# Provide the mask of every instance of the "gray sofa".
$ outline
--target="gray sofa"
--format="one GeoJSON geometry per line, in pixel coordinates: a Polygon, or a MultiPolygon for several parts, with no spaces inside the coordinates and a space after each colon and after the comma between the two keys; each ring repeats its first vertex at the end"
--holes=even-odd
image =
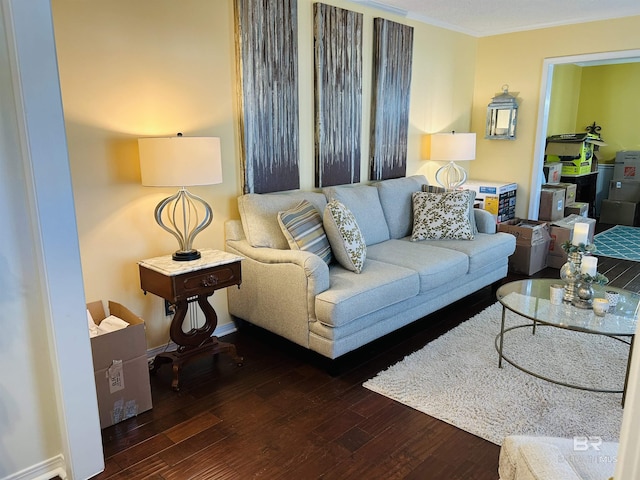
{"type": "Polygon", "coordinates": [[[478,232],[472,240],[433,240],[411,241],[413,218],[412,194],[428,182],[422,175],[373,183],[323,188],[322,193],[299,191],[271,194],[247,194],[238,198],[241,220],[230,220],[225,223],[226,249],[243,257],[241,288],[228,290],[229,311],[231,315],[266,329],[333,360],[505,277],[508,269],[508,257],[515,251],[515,236],[496,231],[494,216],[483,210],[471,209],[478,232]],[[322,215],[328,199],[337,199],[351,211],[366,242],[366,259],[361,273],[355,273],[334,262],[328,265],[318,255],[290,248],[277,220],[278,212],[295,207],[303,198],[312,203],[322,215]]]}

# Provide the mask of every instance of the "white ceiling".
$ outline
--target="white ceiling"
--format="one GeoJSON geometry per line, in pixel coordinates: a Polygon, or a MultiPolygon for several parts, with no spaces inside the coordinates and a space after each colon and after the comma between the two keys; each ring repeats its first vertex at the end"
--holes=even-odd
{"type": "Polygon", "coordinates": [[[416,20],[478,37],[563,25],[630,16],[640,15],[640,0],[351,0],[358,3],[378,8],[416,20]]]}

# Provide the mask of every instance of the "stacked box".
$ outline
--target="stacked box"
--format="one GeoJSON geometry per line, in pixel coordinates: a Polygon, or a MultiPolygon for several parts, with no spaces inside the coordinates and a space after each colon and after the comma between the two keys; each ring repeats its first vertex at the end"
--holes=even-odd
{"type": "Polygon", "coordinates": [[[565,207],[572,205],[576,200],[577,188],[577,184],[571,183],[564,183],[560,182],[555,184],[544,184],[541,188],[556,188],[564,190],[565,197],[564,202],[565,207]]]}
{"type": "Polygon", "coordinates": [[[588,217],[589,202],[575,202],[568,206],[565,206],[564,211],[564,215],[567,216],[573,214],[588,217]]]}
{"type": "Polygon", "coordinates": [[[640,214],[639,203],[633,202],[629,202],[604,199],[601,206],[601,211],[599,221],[604,224],[608,224],[634,226],[638,226],[640,223],[640,214]]]}
{"type": "Polygon", "coordinates": [[[609,190],[608,199],[618,201],[631,202],[635,203],[640,202],[640,181],[628,180],[611,180],[609,184],[609,190]]]}
{"type": "Polygon", "coordinates": [[[640,181],[640,151],[617,151],[614,168],[613,180],[625,180],[640,181]]]}
{"type": "Polygon", "coordinates": [[[556,162],[554,163],[545,163],[543,166],[543,170],[545,178],[547,184],[556,184],[560,182],[562,171],[562,162],[556,162]]]}
{"type": "Polygon", "coordinates": [[[539,220],[550,221],[558,220],[564,217],[564,208],[565,190],[556,188],[542,188],[541,191],[539,213],[539,220]]]}
{"type": "Polygon", "coordinates": [[[533,220],[524,220],[515,218],[497,225],[498,231],[513,234],[516,238],[516,250],[509,258],[509,270],[514,273],[529,275],[536,273],[547,266],[547,258],[550,242],[549,228],[547,223],[533,220]]]}
{"type": "Polygon", "coordinates": [[[597,135],[584,133],[554,135],[547,138],[547,144],[545,149],[546,161],[549,163],[562,161],[562,175],[582,175],[592,172],[592,161],[594,149],[594,145],[606,145],[597,135]]]}
{"type": "Polygon", "coordinates": [[[465,183],[462,188],[470,189],[476,192],[476,200],[482,209],[486,210],[493,214],[499,224],[500,223],[515,218],[516,201],[517,187],[516,183],[506,183],[489,182],[472,180],[465,183]]]}

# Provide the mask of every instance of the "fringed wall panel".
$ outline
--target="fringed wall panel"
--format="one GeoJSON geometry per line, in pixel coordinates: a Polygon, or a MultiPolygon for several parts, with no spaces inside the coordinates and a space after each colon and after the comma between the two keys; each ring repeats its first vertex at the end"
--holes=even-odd
{"type": "Polygon", "coordinates": [[[360,182],[360,170],[362,115],[362,35],[363,15],[358,13],[320,3],[314,3],[314,41],[315,83],[315,145],[316,167],[316,187],[355,183],[360,182]]]}
{"type": "Polygon", "coordinates": [[[239,97],[241,124],[242,166],[244,174],[243,192],[248,193],[263,193],[295,189],[299,188],[299,149],[298,66],[297,0],[236,0],[235,5],[237,58],[241,88],[239,97]]]}
{"type": "Polygon", "coordinates": [[[374,18],[374,50],[372,88],[373,95],[372,102],[370,150],[370,180],[378,180],[402,177],[406,175],[406,164],[413,44],[413,27],[400,24],[381,18],[374,18]]]}

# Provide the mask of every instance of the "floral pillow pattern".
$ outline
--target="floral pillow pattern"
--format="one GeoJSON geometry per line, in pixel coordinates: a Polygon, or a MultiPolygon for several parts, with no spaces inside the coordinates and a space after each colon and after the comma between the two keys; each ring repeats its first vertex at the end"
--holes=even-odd
{"type": "Polygon", "coordinates": [[[354,216],[346,206],[337,200],[331,200],[327,205],[324,212],[323,219],[324,226],[331,248],[336,259],[341,266],[356,273],[360,273],[363,268],[366,256],[366,243],[354,216]]]}
{"type": "Polygon", "coordinates": [[[464,190],[440,193],[414,192],[412,197],[414,213],[414,221],[411,241],[431,239],[461,239],[472,240],[475,236],[470,220],[472,212],[472,201],[470,197],[474,192],[464,190]]]}

